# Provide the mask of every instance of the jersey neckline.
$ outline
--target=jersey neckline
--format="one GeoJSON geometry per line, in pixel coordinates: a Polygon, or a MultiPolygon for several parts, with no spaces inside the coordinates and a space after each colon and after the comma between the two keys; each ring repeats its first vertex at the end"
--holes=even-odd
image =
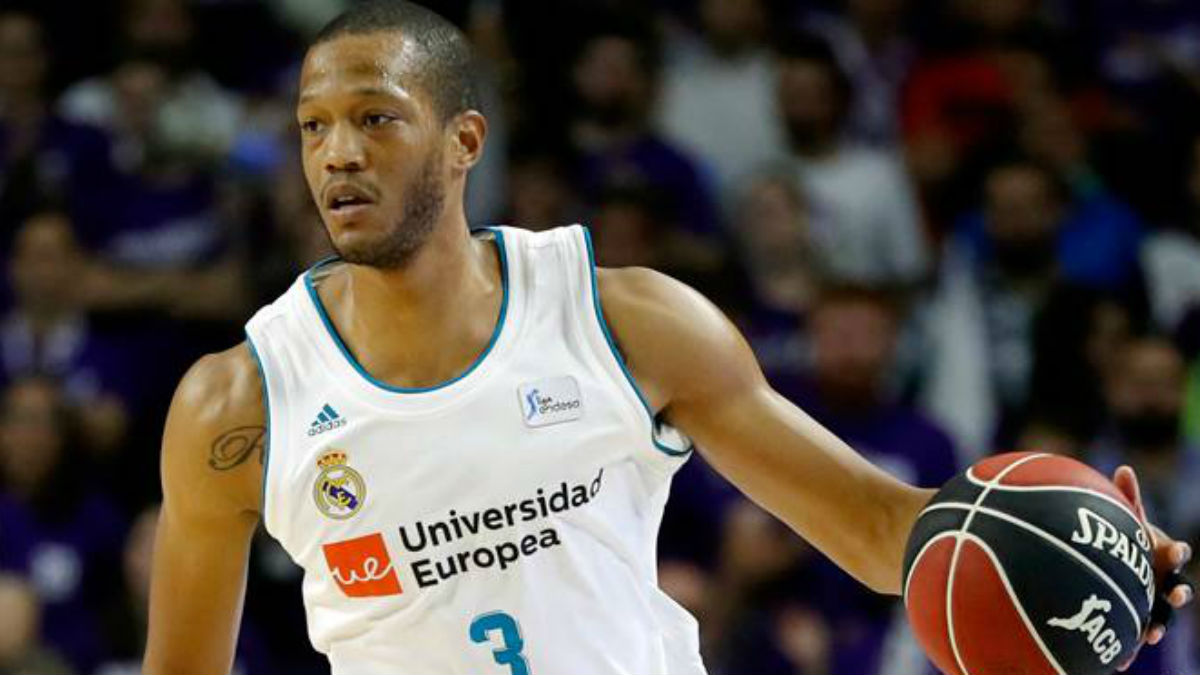
{"type": "Polygon", "coordinates": [[[427,387],[401,387],[387,383],[371,375],[352,354],[334,325],[316,289],[313,279],[313,274],[325,266],[342,260],[337,256],[332,256],[316,263],[305,272],[303,280],[311,305],[323,324],[325,333],[335,345],[344,363],[349,364],[364,381],[376,389],[393,394],[427,394],[445,389],[463,380],[479,369],[493,352],[505,330],[509,313],[511,292],[510,269],[511,264],[503,232],[500,228],[486,227],[479,230],[490,232],[496,245],[500,266],[502,289],[502,295],[500,311],[488,342],[466,369],[449,379],[427,387]]]}

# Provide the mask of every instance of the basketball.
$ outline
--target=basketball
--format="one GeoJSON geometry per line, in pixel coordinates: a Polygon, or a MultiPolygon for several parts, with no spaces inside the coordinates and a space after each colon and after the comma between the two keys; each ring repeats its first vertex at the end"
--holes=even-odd
{"type": "Polygon", "coordinates": [[[1121,492],[1104,476],[1074,459],[1043,453],[1013,453],[987,458],[945,484],[919,517],[907,545],[904,563],[904,601],[916,638],[939,669],[949,675],[1097,675],[1112,672],[1133,652],[1148,621],[1155,591],[1151,542],[1148,530],[1121,492]]]}

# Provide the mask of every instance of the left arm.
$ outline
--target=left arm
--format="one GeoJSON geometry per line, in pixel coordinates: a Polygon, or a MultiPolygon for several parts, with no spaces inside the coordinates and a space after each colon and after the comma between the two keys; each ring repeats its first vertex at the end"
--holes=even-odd
{"type": "Polygon", "coordinates": [[[903,551],[916,516],[934,492],[914,488],[887,475],[773,390],[766,381],[748,345],[730,321],[699,294],[669,278],[647,270],[600,270],[598,283],[604,312],[631,370],[655,409],[665,411],[671,422],[691,437],[709,462],[751,498],[787,524],[861,582],[882,593],[900,593],[903,551]]]}
{"type": "MultiPolygon", "coordinates": [[[[914,488],[885,474],[769,387],[745,339],[721,312],[696,292],[662,274],[642,269],[598,270],[598,285],[604,312],[633,374],[654,409],[664,412],[670,421],[695,440],[706,460],[756,502],[775,515],[853,576],[879,593],[900,593],[903,554],[912,525],[934,491],[914,488]]],[[[1193,590],[1176,574],[1191,557],[1189,546],[1152,527],[1160,592],[1159,612],[1143,637],[1152,644],[1162,639],[1169,607],[1180,608],[1192,601],[1193,590]]],[[[1114,482],[1144,516],[1135,474],[1125,466],[1114,475],[1114,482]]]]}

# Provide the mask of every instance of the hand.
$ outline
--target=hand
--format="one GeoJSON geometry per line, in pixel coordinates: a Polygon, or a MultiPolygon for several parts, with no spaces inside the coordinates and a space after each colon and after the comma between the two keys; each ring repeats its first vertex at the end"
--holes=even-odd
{"type": "MultiPolygon", "coordinates": [[[[1172,610],[1182,608],[1193,600],[1194,589],[1182,579],[1181,571],[1190,559],[1192,554],[1191,548],[1187,543],[1174,540],[1157,527],[1149,525],[1154,551],[1153,557],[1156,574],[1158,597],[1148,626],[1142,637],[1142,642],[1126,662],[1118,668],[1122,671],[1126,670],[1135,658],[1142,644],[1158,644],[1165,635],[1172,610]]],[[[1121,466],[1114,474],[1113,481],[1116,486],[1132,503],[1139,518],[1147,522],[1136,474],[1130,466],[1121,466]]]]}

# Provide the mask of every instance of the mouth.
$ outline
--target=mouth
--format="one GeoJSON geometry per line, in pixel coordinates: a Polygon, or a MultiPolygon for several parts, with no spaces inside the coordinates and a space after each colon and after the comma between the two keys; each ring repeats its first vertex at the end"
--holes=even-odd
{"type": "Polygon", "coordinates": [[[325,193],[324,203],[326,208],[330,213],[338,215],[346,215],[363,210],[374,204],[374,200],[365,190],[349,184],[340,184],[327,189],[325,193]]]}

